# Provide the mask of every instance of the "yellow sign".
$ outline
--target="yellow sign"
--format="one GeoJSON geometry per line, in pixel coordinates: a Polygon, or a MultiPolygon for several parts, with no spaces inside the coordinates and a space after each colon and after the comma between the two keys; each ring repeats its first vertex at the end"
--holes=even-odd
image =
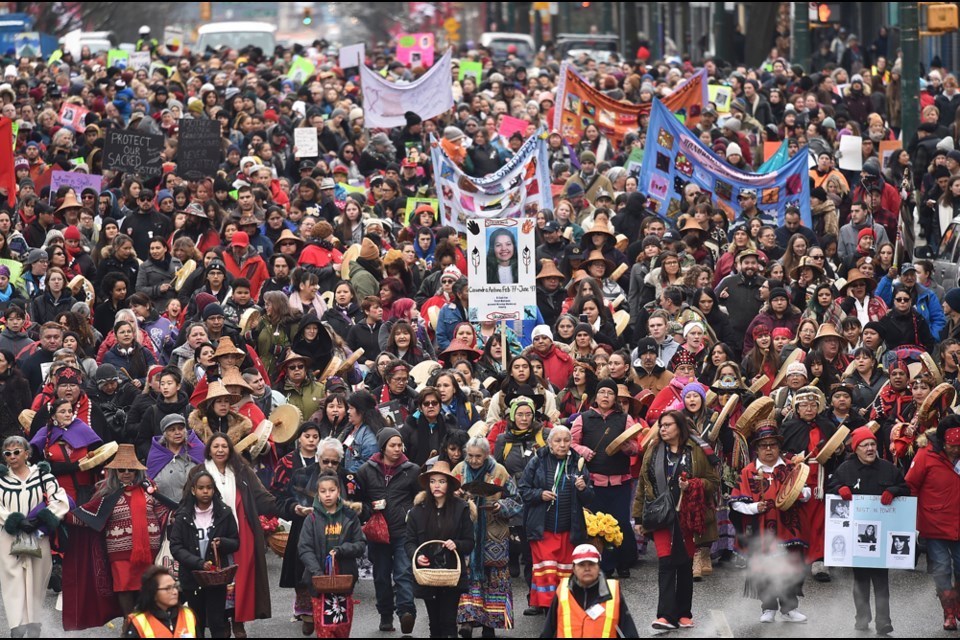
{"type": "Polygon", "coordinates": [[[445,30],[449,33],[457,32],[460,27],[460,22],[453,17],[447,19],[444,23],[445,30]]]}

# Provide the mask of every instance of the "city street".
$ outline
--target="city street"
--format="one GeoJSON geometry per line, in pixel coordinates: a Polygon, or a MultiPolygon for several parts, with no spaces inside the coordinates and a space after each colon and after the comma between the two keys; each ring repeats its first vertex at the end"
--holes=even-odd
{"type": "MultiPolygon", "coordinates": [[[[826,584],[806,580],[800,609],[811,618],[806,625],[759,624],[759,602],[742,598],[743,573],[721,564],[711,577],[694,586],[695,629],[673,633],[688,637],[872,637],[876,632],[858,632],[853,629],[852,575],[849,570],[834,570],[834,582],[826,584]]],[[[935,596],[932,582],[925,572],[925,562],[921,559],[918,572],[891,571],[892,613],[895,637],[954,637],[956,634],[941,631],[941,610],[935,596]]],[[[651,547],[646,558],[625,582],[628,603],[642,637],[651,634],[649,624],[655,613],[657,593],[656,578],[656,560],[651,547]]],[[[273,619],[246,624],[249,637],[279,638],[300,636],[300,624],[291,621],[292,590],[273,588],[273,619]]],[[[367,580],[360,582],[355,595],[358,601],[351,636],[380,638],[399,637],[399,622],[395,634],[378,631],[379,617],[375,609],[373,583],[367,580]]],[[[56,598],[51,592],[47,600],[48,614],[44,620],[44,634],[78,638],[98,638],[119,635],[119,620],[114,622],[114,628],[99,628],[71,633],[62,633],[59,613],[54,610],[56,598]]],[[[543,618],[522,617],[524,587],[521,580],[515,580],[514,587],[517,629],[497,633],[503,637],[526,638],[539,636],[543,618]]],[[[418,601],[420,615],[413,636],[428,637],[427,619],[422,602],[418,601]]],[[[269,553],[268,564],[273,586],[279,582],[280,559],[269,553]]],[[[5,620],[0,618],[0,635],[10,634],[5,620]]]]}

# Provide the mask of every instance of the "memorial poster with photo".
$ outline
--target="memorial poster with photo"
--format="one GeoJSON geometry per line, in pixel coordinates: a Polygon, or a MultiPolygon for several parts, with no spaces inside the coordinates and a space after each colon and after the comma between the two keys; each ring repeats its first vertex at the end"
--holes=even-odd
{"type": "Polygon", "coordinates": [[[847,501],[837,495],[827,494],[826,499],[825,547],[824,564],[828,566],[863,568],[914,569],[917,537],[916,526],[917,499],[913,497],[898,497],[888,506],[881,505],[880,496],[867,496],[855,495],[852,501],[847,501]]]}
{"type": "Polygon", "coordinates": [[[471,308],[476,309],[478,321],[521,320],[528,317],[536,317],[536,261],[535,218],[511,218],[507,219],[470,219],[467,224],[468,277],[471,308]]]}

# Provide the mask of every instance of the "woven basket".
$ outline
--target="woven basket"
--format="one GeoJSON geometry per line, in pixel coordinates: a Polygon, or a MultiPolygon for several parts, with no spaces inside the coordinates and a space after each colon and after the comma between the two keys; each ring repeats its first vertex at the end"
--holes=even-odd
{"type": "Polygon", "coordinates": [[[353,590],[353,576],[346,574],[337,574],[338,565],[336,561],[328,556],[325,562],[326,575],[312,576],[312,583],[315,590],[321,594],[350,594],[353,590]]]}
{"type": "Polygon", "coordinates": [[[412,560],[414,577],[416,581],[420,586],[432,587],[455,587],[459,582],[461,571],[461,565],[460,558],[458,553],[454,553],[457,560],[457,569],[442,569],[422,568],[417,566],[416,560],[424,546],[435,544],[442,545],[444,541],[434,540],[425,542],[419,546],[414,554],[412,560]]]}
{"type": "Polygon", "coordinates": [[[289,535],[289,532],[283,531],[275,531],[267,537],[267,543],[271,550],[279,556],[284,557],[289,535]]]}
{"type": "Polygon", "coordinates": [[[202,570],[196,570],[191,572],[199,587],[222,586],[228,585],[233,582],[238,569],[238,565],[231,565],[227,567],[221,567],[217,545],[213,545],[215,569],[210,571],[202,570]]]}

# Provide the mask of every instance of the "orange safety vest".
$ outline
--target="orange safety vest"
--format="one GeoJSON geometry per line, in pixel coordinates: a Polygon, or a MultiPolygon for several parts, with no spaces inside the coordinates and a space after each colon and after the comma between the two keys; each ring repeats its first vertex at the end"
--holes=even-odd
{"type": "Polygon", "coordinates": [[[140,638],[196,638],[196,620],[195,615],[188,607],[181,607],[177,620],[176,627],[173,633],[151,613],[139,613],[131,616],[130,621],[137,631],[140,638]]]}
{"type": "Polygon", "coordinates": [[[595,619],[587,615],[575,598],[570,597],[569,578],[565,578],[561,582],[557,590],[558,605],[557,610],[557,638],[615,638],[619,621],[620,609],[619,585],[616,580],[608,579],[607,583],[612,597],[602,605],[604,610],[602,614],[595,619]]]}

